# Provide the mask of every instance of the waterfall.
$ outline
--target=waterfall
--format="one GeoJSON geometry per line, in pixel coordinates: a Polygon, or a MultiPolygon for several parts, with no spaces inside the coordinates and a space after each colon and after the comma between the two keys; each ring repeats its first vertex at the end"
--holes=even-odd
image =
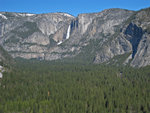
{"type": "Polygon", "coordinates": [[[66,39],[69,39],[70,35],[70,24],[67,31],[66,39]]]}
{"type": "MultiPolygon", "coordinates": [[[[71,26],[69,25],[67,32],[66,38],[64,39],[69,39],[70,35],[71,26]]],[[[60,41],[56,44],[59,45],[63,43],[64,42],[60,41]]]]}
{"type": "Polygon", "coordinates": [[[56,44],[59,45],[63,42],[61,41],[56,44]]]}

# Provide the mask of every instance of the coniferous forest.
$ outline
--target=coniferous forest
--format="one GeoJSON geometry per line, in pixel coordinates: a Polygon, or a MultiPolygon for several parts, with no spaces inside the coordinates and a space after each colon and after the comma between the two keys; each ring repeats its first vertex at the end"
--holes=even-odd
{"type": "Polygon", "coordinates": [[[142,68],[133,68],[126,66],[127,67],[122,66],[118,67],[114,66],[98,65],[90,64],[92,65],[84,64],[66,63],[56,62],[52,62],[36,61],[33,60],[29,61],[18,61],[11,71],[5,72],[3,77],[0,81],[0,113],[150,113],[150,68],[149,66],[142,68]]]}

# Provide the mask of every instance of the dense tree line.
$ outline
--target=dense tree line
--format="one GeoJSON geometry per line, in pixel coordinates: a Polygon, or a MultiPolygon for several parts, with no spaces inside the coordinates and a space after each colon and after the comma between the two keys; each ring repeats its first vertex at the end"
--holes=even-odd
{"type": "Polygon", "coordinates": [[[129,67],[114,67],[102,65],[92,65],[64,63],[34,61],[22,62],[24,61],[19,61],[13,71],[4,74],[4,78],[0,80],[0,113],[149,113],[150,111],[150,67],[148,67],[137,69],[129,67]]]}

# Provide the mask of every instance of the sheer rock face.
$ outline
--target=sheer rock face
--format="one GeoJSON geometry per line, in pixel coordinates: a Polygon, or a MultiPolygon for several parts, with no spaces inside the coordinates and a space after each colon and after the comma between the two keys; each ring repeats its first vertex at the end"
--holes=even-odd
{"type": "Polygon", "coordinates": [[[149,48],[150,40],[150,8],[146,8],[148,9],[144,9],[137,12],[132,16],[132,18],[131,22],[135,24],[134,27],[135,27],[135,25],[137,26],[136,29],[132,30],[133,34],[132,32],[132,35],[135,35],[131,37],[133,38],[131,44],[132,42],[132,52],[133,50],[132,57],[131,66],[136,67],[143,67],[149,65],[150,65],[150,57],[149,59],[150,53],[150,46],[149,48]]]}
{"type": "Polygon", "coordinates": [[[136,24],[130,23],[127,27],[124,33],[126,35],[126,39],[129,40],[132,45],[133,55],[132,53],[132,57],[133,59],[137,51],[138,46],[141,40],[143,35],[143,31],[142,28],[137,26],[136,24]]]}
{"type": "MultiPolygon", "coordinates": [[[[14,57],[20,57],[28,59],[35,58],[45,60],[53,60],[73,57],[80,56],[83,52],[85,57],[92,56],[92,62],[97,63],[103,63],[108,61],[118,55],[122,55],[130,53],[133,54],[129,56],[131,61],[132,62],[128,62],[131,66],[136,67],[140,67],[150,65],[150,54],[149,50],[150,34],[150,7],[136,12],[127,10],[119,9],[108,9],[98,13],[84,14],[79,14],[76,18],[68,14],[64,13],[35,14],[16,13],[0,12],[0,44],[14,57]]],[[[128,63],[127,62],[128,57],[124,62],[128,63]]]]}
{"type": "Polygon", "coordinates": [[[147,34],[145,33],[142,38],[139,44],[137,49],[137,53],[136,53],[134,58],[131,63],[131,66],[136,67],[143,67],[149,65],[150,65],[150,34],[147,34]]]}
{"type": "Polygon", "coordinates": [[[65,34],[66,36],[67,28],[63,26],[65,26],[69,25],[71,21],[74,17],[68,14],[62,13],[57,13],[41,14],[37,15],[35,14],[15,13],[2,12],[0,14],[6,17],[7,18],[1,18],[1,15],[0,18],[0,42],[1,44],[4,48],[6,50],[15,58],[16,57],[20,57],[28,59],[35,58],[39,58],[39,57],[43,59],[45,58],[45,53],[48,53],[49,49],[54,41],[54,43],[58,43],[60,41],[64,40],[65,34]],[[60,32],[61,28],[63,30],[60,32]]]}
{"type": "Polygon", "coordinates": [[[97,63],[101,63],[105,62],[109,60],[115,56],[120,55],[122,55],[126,53],[130,53],[132,51],[132,47],[130,43],[124,38],[120,36],[115,39],[111,41],[109,45],[103,45],[101,50],[96,54],[95,61],[93,62],[97,63]]]}
{"type": "Polygon", "coordinates": [[[48,36],[38,32],[36,32],[34,33],[26,39],[23,41],[26,43],[31,43],[39,45],[44,45],[42,46],[47,45],[50,43],[49,38],[48,36]]]}

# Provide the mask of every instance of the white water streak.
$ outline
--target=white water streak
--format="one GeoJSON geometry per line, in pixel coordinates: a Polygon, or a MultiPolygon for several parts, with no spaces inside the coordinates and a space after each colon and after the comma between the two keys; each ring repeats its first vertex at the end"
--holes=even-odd
{"type": "Polygon", "coordinates": [[[70,26],[71,28],[70,24],[67,31],[66,39],[69,39],[70,35],[70,26]]]}
{"type": "Polygon", "coordinates": [[[63,42],[61,41],[56,44],[59,45],[63,42]]]}

